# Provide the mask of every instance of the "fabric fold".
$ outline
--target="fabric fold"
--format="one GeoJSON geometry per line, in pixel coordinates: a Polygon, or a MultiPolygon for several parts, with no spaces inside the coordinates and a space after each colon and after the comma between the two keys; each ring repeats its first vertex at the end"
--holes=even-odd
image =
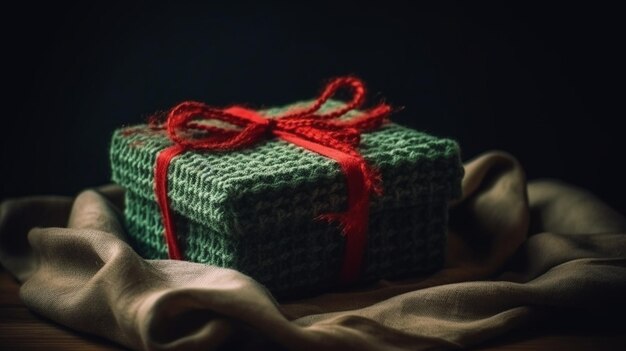
{"type": "Polygon", "coordinates": [[[626,311],[622,300],[626,289],[626,219],[588,192],[556,181],[541,181],[527,184],[522,167],[510,154],[492,151],[466,163],[462,199],[451,205],[446,267],[434,275],[371,284],[288,301],[276,301],[265,288],[250,278],[233,270],[187,262],[164,260],[143,260],[127,245],[120,211],[123,189],[113,186],[84,191],[74,199],[63,197],[35,197],[4,201],[0,214],[0,263],[22,282],[20,297],[31,310],[73,329],[107,338],[132,349],[167,350],[232,348],[245,349],[282,348],[298,350],[409,350],[446,349],[471,346],[533,322],[558,320],[563,315],[583,323],[620,316],[626,311]]]}

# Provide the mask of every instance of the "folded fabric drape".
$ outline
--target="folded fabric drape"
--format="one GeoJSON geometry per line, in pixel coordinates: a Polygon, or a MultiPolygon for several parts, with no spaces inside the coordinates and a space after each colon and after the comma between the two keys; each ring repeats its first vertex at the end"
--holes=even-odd
{"type": "Polygon", "coordinates": [[[250,349],[281,347],[300,350],[399,350],[442,349],[473,345],[541,319],[558,321],[560,313],[567,311],[568,318],[580,318],[580,322],[600,321],[623,315],[626,309],[623,298],[626,292],[626,219],[587,192],[555,181],[541,181],[527,184],[521,165],[507,153],[491,152],[480,156],[466,164],[462,199],[451,205],[446,267],[437,274],[398,281],[387,281],[292,301],[277,301],[258,283],[236,271],[189,262],[165,260],[144,260],[126,243],[120,212],[123,190],[112,185],[82,192],[75,199],[63,197],[33,197],[4,201],[0,211],[0,263],[23,283],[19,295],[30,309],[70,328],[107,338],[134,349],[168,350],[227,347],[250,349]]]}

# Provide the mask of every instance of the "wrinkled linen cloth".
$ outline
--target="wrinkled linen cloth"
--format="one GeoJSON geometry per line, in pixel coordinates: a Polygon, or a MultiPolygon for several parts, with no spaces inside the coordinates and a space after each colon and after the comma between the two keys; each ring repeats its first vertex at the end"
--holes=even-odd
{"type": "Polygon", "coordinates": [[[387,281],[290,301],[276,301],[259,283],[236,271],[195,263],[167,260],[143,260],[126,242],[121,216],[123,190],[115,186],[107,186],[83,192],[74,199],[65,197],[32,197],[4,201],[0,215],[0,263],[21,282],[20,297],[31,310],[61,324],[76,330],[105,337],[129,348],[161,350],[230,348],[252,349],[337,350],[408,350],[456,348],[474,345],[514,329],[542,321],[556,320],[564,313],[573,323],[605,320],[624,316],[626,289],[626,219],[586,191],[554,181],[540,181],[527,184],[520,164],[509,154],[491,151],[465,164],[462,199],[451,204],[446,267],[436,274],[397,281],[387,281]]]}

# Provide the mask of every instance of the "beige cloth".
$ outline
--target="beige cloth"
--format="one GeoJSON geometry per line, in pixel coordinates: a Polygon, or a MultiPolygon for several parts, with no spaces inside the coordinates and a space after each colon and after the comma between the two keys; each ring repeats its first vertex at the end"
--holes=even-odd
{"type": "Polygon", "coordinates": [[[527,186],[522,169],[515,159],[505,153],[487,153],[468,163],[463,183],[464,197],[452,207],[446,268],[431,276],[396,282],[381,281],[374,285],[293,301],[277,302],[255,281],[235,271],[194,263],[164,260],[143,260],[126,244],[120,219],[121,189],[111,186],[85,191],[74,199],[62,197],[35,197],[5,201],[0,212],[0,262],[22,282],[20,297],[30,309],[68,327],[107,338],[134,349],[208,349],[222,347],[251,349],[283,347],[298,350],[408,350],[452,348],[473,345],[513,329],[541,320],[557,320],[562,313],[575,322],[601,321],[624,313],[626,290],[626,220],[586,191],[551,181],[535,182],[527,186]]]}

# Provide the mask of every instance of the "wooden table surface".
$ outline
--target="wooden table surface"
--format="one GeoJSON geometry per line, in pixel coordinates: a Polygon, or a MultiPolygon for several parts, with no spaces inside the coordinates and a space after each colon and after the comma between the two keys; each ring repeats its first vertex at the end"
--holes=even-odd
{"type": "MultiPolygon", "coordinates": [[[[73,331],[35,314],[29,311],[18,297],[19,285],[7,272],[0,268],[0,350],[122,350],[125,349],[107,340],[73,331]]],[[[556,327],[511,332],[476,349],[481,350],[597,350],[626,350],[626,324],[623,320],[612,324],[611,328],[602,327],[596,330],[556,327]]]]}

